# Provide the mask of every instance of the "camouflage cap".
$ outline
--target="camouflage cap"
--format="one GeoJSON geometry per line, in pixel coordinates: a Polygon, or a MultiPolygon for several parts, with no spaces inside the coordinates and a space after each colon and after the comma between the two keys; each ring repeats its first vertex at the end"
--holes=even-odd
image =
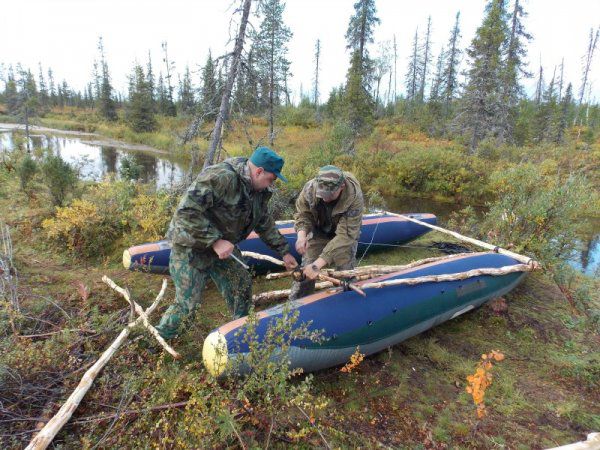
{"type": "Polygon", "coordinates": [[[316,179],[317,183],[316,196],[320,198],[327,197],[337,190],[343,183],[345,179],[343,171],[337,167],[330,164],[319,169],[316,179]]]}

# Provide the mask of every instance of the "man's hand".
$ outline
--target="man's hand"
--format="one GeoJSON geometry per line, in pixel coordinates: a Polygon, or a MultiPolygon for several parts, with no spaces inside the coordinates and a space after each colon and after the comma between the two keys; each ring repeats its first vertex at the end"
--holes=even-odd
{"type": "Polygon", "coordinates": [[[317,279],[320,272],[320,269],[326,265],[326,261],[320,257],[312,263],[306,266],[303,271],[304,276],[308,279],[313,280],[317,279]]]}
{"type": "Polygon", "coordinates": [[[295,246],[295,247],[297,251],[300,255],[304,255],[306,251],[307,245],[307,238],[306,231],[302,230],[299,230],[297,234],[297,240],[295,246]]]}
{"type": "Polygon", "coordinates": [[[220,259],[225,259],[230,256],[234,249],[234,244],[227,240],[219,239],[212,244],[213,249],[220,259]]]}
{"type": "Polygon", "coordinates": [[[296,260],[292,254],[288,253],[283,256],[283,261],[285,265],[286,270],[290,271],[291,270],[295,269],[298,265],[296,260]]]}

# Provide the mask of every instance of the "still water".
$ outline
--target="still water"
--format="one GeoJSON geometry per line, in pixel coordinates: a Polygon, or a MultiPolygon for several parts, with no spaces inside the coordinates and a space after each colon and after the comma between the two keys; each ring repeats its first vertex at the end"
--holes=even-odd
{"type": "MultiPolygon", "coordinates": [[[[141,178],[146,183],[152,183],[158,188],[168,188],[181,180],[189,167],[183,162],[174,160],[172,156],[160,152],[144,151],[100,145],[86,141],[86,137],[51,135],[31,135],[30,145],[34,149],[47,149],[59,154],[66,160],[80,167],[81,178],[92,180],[98,180],[110,173],[118,173],[123,157],[127,155],[133,155],[136,162],[142,167],[141,178]]],[[[592,276],[600,276],[600,219],[590,219],[586,232],[580,236],[579,247],[568,262],[578,270],[592,276]]],[[[444,223],[453,211],[460,209],[463,206],[433,200],[410,197],[394,198],[386,199],[390,211],[407,212],[431,212],[437,215],[440,222],[444,223]]],[[[15,139],[12,131],[0,130],[0,152],[13,150],[15,146],[15,139]]]]}

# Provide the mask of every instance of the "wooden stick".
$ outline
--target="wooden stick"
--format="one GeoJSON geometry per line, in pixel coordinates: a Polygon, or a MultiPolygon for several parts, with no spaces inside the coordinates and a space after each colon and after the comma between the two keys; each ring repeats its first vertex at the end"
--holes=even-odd
{"type": "MultiPolygon", "coordinates": [[[[345,284],[340,280],[336,278],[332,277],[319,273],[318,277],[322,280],[332,282],[335,286],[341,286],[345,284]]],[[[347,286],[351,289],[359,294],[364,297],[366,297],[366,293],[360,288],[351,283],[348,283],[347,286]]]]}
{"type": "Polygon", "coordinates": [[[280,266],[285,266],[285,263],[281,260],[275,258],[268,255],[261,254],[249,251],[245,251],[241,252],[243,256],[253,258],[259,260],[267,261],[280,266]]]}
{"type": "Polygon", "coordinates": [[[405,215],[388,212],[386,212],[387,214],[405,219],[418,224],[432,229],[452,236],[462,241],[470,243],[489,250],[493,250],[495,252],[509,256],[512,258],[525,264],[531,264],[536,269],[540,269],[540,264],[532,258],[522,255],[513,252],[476,239],[468,237],[452,231],[433,225],[405,215]]]}
{"type": "Polygon", "coordinates": [[[339,271],[334,269],[325,269],[328,275],[339,278],[348,277],[369,275],[376,276],[408,269],[429,263],[444,260],[454,259],[468,255],[472,255],[475,253],[460,253],[458,254],[448,255],[444,256],[427,258],[419,260],[403,265],[374,265],[358,267],[354,269],[344,270],[339,271]]]}
{"type": "Polygon", "coordinates": [[[182,356],[177,352],[164,340],[155,327],[150,324],[147,316],[141,307],[141,306],[131,299],[128,291],[118,286],[110,279],[106,276],[102,276],[102,281],[122,295],[141,318],[143,324],[167,352],[171,354],[174,358],[178,359],[182,356]]]}
{"type": "MultiPolygon", "coordinates": [[[[130,323],[124,328],[116,339],[105,351],[92,367],[86,371],[78,385],[57,413],[32,440],[25,450],[33,450],[46,449],[56,435],[70,418],[91,386],[98,374],[126,339],[133,328],[142,322],[142,317],[138,317],[135,321],[130,323]]],[[[150,315],[156,308],[163,297],[167,286],[167,280],[164,278],[161,290],[153,303],[145,312],[146,316],[150,315]]]]}
{"type": "Polygon", "coordinates": [[[386,281],[367,283],[360,286],[364,289],[373,288],[380,288],[388,286],[407,285],[412,285],[430,282],[439,282],[461,280],[478,276],[485,275],[499,276],[511,273],[520,272],[527,272],[535,269],[529,264],[515,264],[517,265],[505,266],[498,268],[490,268],[474,269],[469,271],[457,273],[438,275],[433,275],[411,278],[399,279],[386,281]]]}
{"type": "MultiPolygon", "coordinates": [[[[283,299],[289,297],[292,289],[286,289],[284,290],[277,290],[253,295],[252,299],[254,304],[260,304],[265,303],[271,301],[283,299]]],[[[320,283],[316,283],[315,288],[317,290],[329,288],[335,286],[330,282],[322,282],[320,283]]]]}

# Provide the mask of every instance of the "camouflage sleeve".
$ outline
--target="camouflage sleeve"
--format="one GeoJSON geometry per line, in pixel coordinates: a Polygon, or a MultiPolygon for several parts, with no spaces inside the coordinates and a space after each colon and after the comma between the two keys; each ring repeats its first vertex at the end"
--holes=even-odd
{"type": "Polygon", "coordinates": [[[277,228],[271,212],[271,208],[269,206],[263,214],[254,230],[255,230],[261,239],[272,249],[282,256],[290,252],[290,248],[284,236],[279,231],[277,228]]]}
{"type": "Polygon", "coordinates": [[[296,213],[294,217],[295,221],[295,228],[296,232],[302,230],[306,231],[307,234],[312,231],[314,225],[313,222],[313,217],[310,206],[308,202],[308,198],[310,191],[311,186],[309,181],[304,187],[300,193],[296,201],[296,213]]]}
{"type": "Polygon", "coordinates": [[[362,195],[357,195],[350,207],[343,215],[337,225],[335,237],[329,241],[323,250],[320,256],[326,261],[327,265],[331,265],[336,259],[342,259],[350,252],[352,247],[359,238],[362,224],[362,217],[364,206],[362,195]]]}
{"type": "Polygon", "coordinates": [[[221,173],[219,177],[206,173],[199,176],[189,188],[179,204],[172,221],[169,237],[172,242],[187,247],[191,247],[204,250],[211,247],[213,243],[222,237],[222,233],[213,225],[205,213],[209,209],[223,196],[227,186],[231,184],[231,180],[225,179],[229,177],[221,173]]]}

